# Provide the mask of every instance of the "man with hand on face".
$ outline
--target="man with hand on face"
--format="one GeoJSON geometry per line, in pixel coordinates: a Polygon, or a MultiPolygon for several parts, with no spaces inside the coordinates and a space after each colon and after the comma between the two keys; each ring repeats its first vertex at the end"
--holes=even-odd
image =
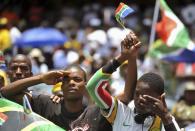
{"type": "MultiPolygon", "coordinates": [[[[126,88],[127,92],[129,90],[133,93],[134,89],[135,89],[133,101],[130,102],[128,106],[123,103],[118,99],[111,96],[105,89],[109,84],[109,80],[110,74],[105,74],[105,68],[103,67],[95,73],[89,81],[87,85],[87,89],[90,95],[96,103],[100,108],[103,116],[111,123],[113,127],[113,131],[157,131],[180,131],[179,127],[174,118],[168,111],[165,101],[164,85],[164,81],[159,75],[152,73],[148,73],[143,75],[137,82],[136,87],[130,87],[126,88]]],[[[139,45],[139,40],[133,42],[133,45],[125,52],[129,52],[131,56],[136,58],[136,53],[131,51],[138,43],[139,45]]],[[[128,96],[132,98],[132,95],[128,96]]],[[[130,73],[126,75],[131,75],[130,73]]]]}
{"type": "MultiPolygon", "coordinates": [[[[31,95],[30,100],[33,110],[34,111],[39,114],[67,130],[76,130],[83,129],[91,131],[104,131],[112,130],[111,126],[100,113],[98,106],[91,106],[87,107],[82,103],[82,99],[85,91],[86,81],[86,73],[78,66],[71,66],[66,69],[66,71],[54,71],[39,75],[28,78],[11,83],[8,87],[4,87],[1,91],[2,95],[6,97],[13,96],[21,91],[26,89],[31,86],[42,83],[51,84],[55,84],[60,81],[62,82],[62,90],[64,95],[64,99],[60,104],[55,104],[51,101],[49,97],[42,94],[38,95],[31,95]],[[72,121],[76,120],[76,122],[72,121]]],[[[135,37],[130,33],[121,43],[122,51],[120,55],[116,58],[108,63],[105,67],[105,72],[110,74],[114,72],[126,59],[130,60],[129,62],[130,68],[128,68],[129,72],[133,75],[128,76],[126,83],[124,92],[118,97],[120,100],[126,104],[128,104],[130,97],[128,96],[132,95],[130,90],[125,90],[130,87],[134,86],[137,77],[136,70],[136,65],[134,60],[127,52],[123,52],[125,48],[129,48],[133,41],[136,41],[135,37]]],[[[132,51],[136,50],[138,48],[134,48],[132,51]]]]}
{"type": "Polygon", "coordinates": [[[48,95],[40,94],[29,94],[30,102],[32,106],[33,111],[37,113],[58,125],[66,129],[68,129],[70,123],[78,117],[78,113],[80,115],[84,110],[85,106],[80,106],[82,102],[82,99],[81,99],[83,91],[85,88],[85,80],[86,78],[85,73],[80,67],[76,66],[72,67],[71,67],[66,71],[60,70],[62,71],[51,71],[47,73],[31,77],[18,80],[1,89],[1,94],[5,97],[9,97],[19,93],[24,90],[25,90],[29,87],[42,83],[45,83],[49,85],[53,85],[60,81],[63,81],[62,89],[64,93],[64,100],[68,100],[65,102],[63,102],[59,104],[53,103],[49,96],[48,95]],[[67,81],[71,81],[67,83],[66,84],[67,81]]]}

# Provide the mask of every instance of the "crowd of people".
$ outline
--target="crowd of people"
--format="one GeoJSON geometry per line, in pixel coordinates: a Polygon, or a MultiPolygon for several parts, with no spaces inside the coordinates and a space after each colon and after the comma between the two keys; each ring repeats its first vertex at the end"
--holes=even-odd
{"type": "MultiPolygon", "coordinates": [[[[136,12],[125,20],[127,29],[121,29],[114,18],[115,6],[103,6],[97,3],[83,6],[79,12],[73,7],[68,7],[64,6],[54,12],[50,11],[36,0],[29,5],[28,15],[22,15],[22,11],[21,6],[14,8],[9,8],[2,11],[0,21],[0,49],[4,54],[6,68],[0,69],[0,94],[5,98],[22,105],[23,96],[27,95],[34,112],[53,122],[55,124],[67,130],[75,131],[80,130],[103,131],[112,130],[116,131],[121,130],[157,130],[175,131],[179,131],[183,128],[187,127],[195,121],[194,114],[195,109],[194,107],[195,101],[193,97],[195,90],[195,79],[193,69],[188,76],[177,77],[177,70],[174,63],[167,68],[166,62],[164,67],[157,63],[146,63],[145,59],[148,49],[149,36],[152,22],[153,8],[149,6],[142,9],[137,5],[130,3],[130,5],[136,12]],[[24,31],[35,27],[51,27],[57,29],[62,33],[67,36],[68,40],[64,43],[61,43],[57,46],[50,45],[37,47],[18,47],[14,44],[24,31]],[[57,19],[50,19],[55,15],[57,19]],[[167,95],[165,100],[165,91],[167,95]],[[132,30],[137,33],[134,34],[132,30]]],[[[194,32],[194,24],[195,18],[192,12],[195,7],[194,3],[189,3],[185,7],[179,6],[175,10],[188,28],[192,39],[195,39],[194,32]]]]}

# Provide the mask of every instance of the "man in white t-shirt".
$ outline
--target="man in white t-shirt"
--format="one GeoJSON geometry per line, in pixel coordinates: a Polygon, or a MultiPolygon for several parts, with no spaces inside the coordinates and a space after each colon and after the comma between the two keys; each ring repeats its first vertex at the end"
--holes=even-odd
{"type": "Polygon", "coordinates": [[[175,120],[173,116],[171,116],[166,107],[166,104],[164,98],[164,91],[162,87],[164,86],[163,81],[159,75],[152,73],[148,73],[144,75],[138,80],[138,81],[135,92],[134,100],[129,103],[129,105],[125,105],[117,99],[115,103],[117,105],[112,109],[110,109],[110,115],[105,116],[109,121],[109,122],[113,124],[113,130],[130,131],[132,130],[137,131],[166,131],[164,130],[169,131],[180,130],[180,129],[175,120]],[[156,88],[154,87],[157,83],[161,84],[161,86],[156,88]],[[148,83],[150,84],[145,84],[148,83]]]}
{"type": "MultiPolygon", "coordinates": [[[[180,129],[174,118],[168,111],[165,101],[164,85],[164,81],[159,74],[152,73],[147,73],[140,77],[136,85],[135,91],[132,89],[125,89],[125,91],[131,90],[134,94],[133,101],[128,105],[126,105],[116,98],[112,97],[105,89],[109,86],[109,79],[112,74],[104,73],[114,68],[114,64],[108,68],[104,66],[99,70],[98,70],[89,81],[87,85],[87,89],[90,95],[96,103],[101,109],[103,114],[106,118],[113,126],[113,131],[180,131],[180,129]]],[[[128,45],[132,48],[128,48],[130,57],[136,57],[135,53],[137,52],[136,46],[139,42],[134,34],[130,33],[127,37],[131,37],[128,45]]],[[[116,59],[114,63],[117,63],[116,59]]],[[[126,75],[131,75],[130,73],[126,75]]],[[[124,46],[125,48],[128,46],[124,46]]],[[[133,87],[128,87],[131,88],[133,87]]],[[[133,96],[128,96],[131,97],[133,96]]]]}

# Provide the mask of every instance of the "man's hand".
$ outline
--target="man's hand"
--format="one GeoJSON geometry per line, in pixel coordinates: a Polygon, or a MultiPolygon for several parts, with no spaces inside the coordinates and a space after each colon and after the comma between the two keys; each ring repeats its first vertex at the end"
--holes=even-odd
{"type": "Polygon", "coordinates": [[[161,96],[161,98],[159,99],[156,98],[148,95],[143,95],[142,99],[142,103],[144,107],[150,109],[150,110],[161,118],[164,124],[164,125],[169,124],[172,122],[172,118],[168,110],[165,100],[165,94],[164,92],[161,96]]]}
{"type": "Polygon", "coordinates": [[[63,97],[60,97],[56,95],[51,95],[50,98],[53,102],[53,103],[57,104],[61,102],[63,99],[63,97]]]}
{"type": "Polygon", "coordinates": [[[127,59],[129,57],[138,55],[137,54],[137,52],[141,45],[141,43],[136,35],[131,31],[130,32],[126,37],[121,43],[121,52],[122,56],[123,56],[127,59]]]}
{"type": "Polygon", "coordinates": [[[40,77],[42,78],[40,78],[42,82],[49,85],[53,85],[63,80],[64,76],[70,75],[69,74],[69,72],[62,70],[58,70],[60,71],[51,71],[44,74],[41,74],[40,77]]]}

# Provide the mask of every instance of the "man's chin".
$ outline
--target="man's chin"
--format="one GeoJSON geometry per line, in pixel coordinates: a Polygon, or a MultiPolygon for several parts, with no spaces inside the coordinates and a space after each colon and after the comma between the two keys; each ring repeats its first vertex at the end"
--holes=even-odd
{"type": "Polygon", "coordinates": [[[77,101],[83,99],[81,97],[75,96],[67,96],[67,100],[70,101],[77,101]]]}
{"type": "Polygon", "coordinates": [[[142,108],[136,108],[136,113],[143,114],[147,114],[151,113],[151,111],[147,109],[142,109],[144,108],[140,109],[142,108]]]}
{"type": "Polygon", "coordinates": [[[15,78],[12,80],[12,82],[23,79],[25,78],[15,78]]]}

